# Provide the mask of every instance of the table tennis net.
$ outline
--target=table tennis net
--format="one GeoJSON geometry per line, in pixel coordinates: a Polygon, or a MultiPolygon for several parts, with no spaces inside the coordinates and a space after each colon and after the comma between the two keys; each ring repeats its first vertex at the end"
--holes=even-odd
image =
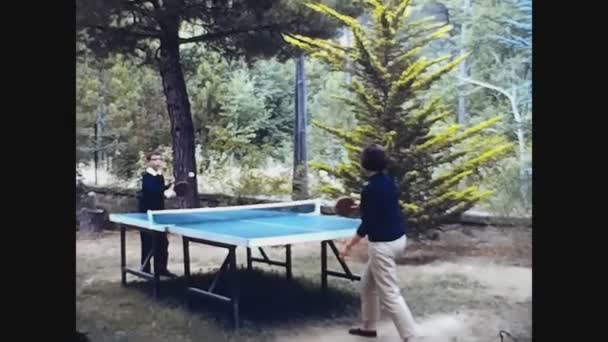
{"type": "Polygon", "coordinates": [[[315,204],[292,204],[286,203],[276,207],[276,204],[269,204],[268,208],[261,205],[254,208],[242,208],[234,207],[234,209],[226,208],[221,208],[226,210],[217,211],[212,208],[191,209],[182,211],[176,210],[151,212],[149,217],[154,224],[165,224],[174,225],[207,222],[234,221],[259,218],[266,218],[314,213],[316,208],[315,204]]]}

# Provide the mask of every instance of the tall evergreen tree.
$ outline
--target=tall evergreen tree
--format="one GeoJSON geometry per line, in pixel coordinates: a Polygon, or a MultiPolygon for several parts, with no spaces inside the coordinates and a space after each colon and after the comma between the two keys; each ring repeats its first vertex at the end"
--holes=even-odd
{"type": "Polygon", "coordinates": [[[310,8],[337,20],[352,31],[354,43],[352,47],[341,46],[328,39],[321,39],[295,34],[284,36],[288,42],[303,49],[310,55],[321,59],[337,70],[347,70],[354,76],[348,87],[350,96],[342,99],[352,110],[358,120],[354,130],[348,130],[316,124],[340,139],[348,153],[348,160],[335,167],[321,163],[312,164],[318,169],[324,170],[342,180],[343,190],[327,184],[324,190],[333,196],[358,192],[363,182],[363,171],[359,165],[360,152],[368,143],[382,143],[392,158],[390,171],[399,186],[401,204],[415,230],[419,231],[439,225],[449,219],[460,215],[491,194],[474,184],[464,187],[459,186],[486,165],[500,158],[512,150],[512,146],[502,137],[489,134],[486,129],[500,120],[498,116],[471,127],[448,123],[447,118],[454,116],[451,110],[441,102],[441,98],[424,96],[431,85],[458,65],[465,56],[453,59],[449,56],[428,59],[420,55],[421,50],[430,43],[446,35],[452,27],[443,23],[434,23],[432,18],[410,20],[411,0],[392,1],[368,0],[364,1],[370,25],[365,27],[355,18],[337,11],[323,4],[308,4],[310,8]]]}

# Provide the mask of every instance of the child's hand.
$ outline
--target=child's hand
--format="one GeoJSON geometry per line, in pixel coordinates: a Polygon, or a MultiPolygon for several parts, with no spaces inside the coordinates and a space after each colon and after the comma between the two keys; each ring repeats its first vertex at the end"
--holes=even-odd
{"type": "Polygon", "coordinates": [[[169,199],[175,197],[176,195],[176,194],[174,190],[174,184],[172,183],[168,189],[164,191],[164,194],[165,198],[169,199]]]}
{"type": "Polygon", "coordinates": [[[348,244],[341,247],[339,255],[342,260],[350,254],[351,246],[348,244]]]}

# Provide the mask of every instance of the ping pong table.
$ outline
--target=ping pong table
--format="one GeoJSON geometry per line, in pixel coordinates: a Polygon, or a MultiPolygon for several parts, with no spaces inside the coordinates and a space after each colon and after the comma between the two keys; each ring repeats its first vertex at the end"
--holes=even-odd
{"type": "Polygon", "coordinates": [[[326,291],[328,275],[353,280],[360,280],[359,276],[352,273],[346,263],[338,257],[339,251],[332,240],[353,236],[360,223],[359,219],[321,214],[319,200],[307,200],[288,202],[225,207],[149,211],[145,213],[133,213],[111,214],[109,220],[120,225],[121,257],[121,283],[127,285],[127,273],[152,281],[154,297],[158,297],[160,279],[159,268],[157,264],[159,249],[155,239],[151,250],[141,263],[139,269],[127,268],[126,255],[126,229],[129,227],[152,234],[161,234],[168,233],[182,236],[183,246],[184,275],[188,294],[218,300],[231,306],[235,327],[239,328],[239,287],[237,274],[236,247],[243,247],[247,248],[247,268],[251,270],[254,262],[285,267],[287,279],[292,279],[291,245],[297,243],[321,241],[321,288],[326,291]],[[228,249],[228,254],[207,289],[196,287],[192,280],[190,268],[190,243],[196,243],[228,249]],[[272,246],[285,246],[285,261],[271,260],[262,248],[272,246]],[[334,254],[343,270],[335,271],[328,269],[328,246],[334,254]],[[222,275],[226,275],[229,290],[227,295],[217,293],[216,286],[222,275]],[[150,273],[143,270],[150,264],[151,258],[153,263],[150,273]],[[252,251],[255,247],[262,257],[254,257],[252,251]]]}

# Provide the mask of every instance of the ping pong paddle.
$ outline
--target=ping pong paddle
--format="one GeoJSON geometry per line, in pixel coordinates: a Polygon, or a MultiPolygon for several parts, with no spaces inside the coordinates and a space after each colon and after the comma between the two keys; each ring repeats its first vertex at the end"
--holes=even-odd
{"type": "Polygon", "coordinates": [[[173,189],[175,191],[176,195],[181,197],[186,195],[188,188],[188,183],[185,181],[178,181],[180,182],[176,182],[173,189]]]}
{"type": "Polygon", "coordinates": [[[336,214],[342,216],[348,216],[354,213],[358,208],[358,207],[353,199],[349,197],[340,197],[336,202],[334,209],[336,214]]]}

